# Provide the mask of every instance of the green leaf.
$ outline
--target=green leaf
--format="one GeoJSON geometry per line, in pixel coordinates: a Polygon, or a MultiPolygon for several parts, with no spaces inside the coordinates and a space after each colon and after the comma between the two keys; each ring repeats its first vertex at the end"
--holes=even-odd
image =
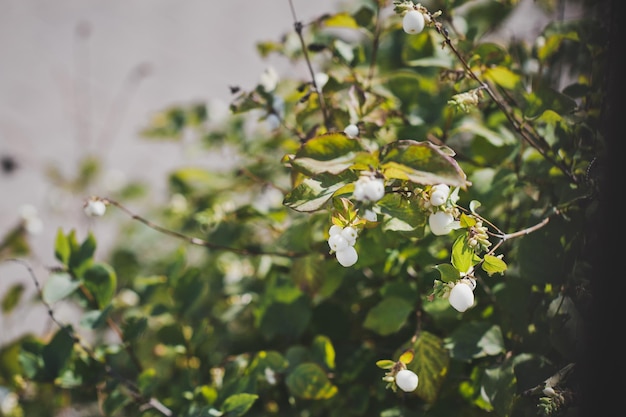
{"type": "Polygon", "coordinates": [[[313,358],[319,363],[325,366],[329,370],[335,369],[335,351],[333,345],[331,341],[327,336],[321,335],[317,335],[314,339],[311,348],[311,354],[313,358]]]}
{"type": "Polygon", "coordinates": [[[483,259],[484,261],[481,268],[491,276],[495,273],[503,274],[507,268],[507,264],[501,259],[495,256],[491,255],[485,255],[483,259]]]}
{"type": "Polygon", "coordinates": [[[94,310],[84,313],[80,320],[80,325],[86,328],[95,329],[103,326],[106,322],[108,316],[112,309],[112,305],[108,305],[104,310],[94,310]]]}
{"type": "Polygon", "coordinates": [[[99,309],[103,308],[110,303],[115,293],[117,285],[117,277],[115,272],[112,267],[104,263],[95,263],[85,271],[83,278],[83,283],[95,300],[99,309]]]}
{"type": "Polygon", "coordinates": [[[452,254],[451,261],[453,266],[461,273],[465,273],[480,260],[477,256],[472,248],[467,244],[467,240],[464,233],[456,238],[452,248],[452,254]]]}
{"type": "Polygon", "coordinates": [[[229,396],[224,402],[221,409],[224,413],[228,413],[229,416],[233,416],[238,417],[243,415],[251,408],[254,403],[258,398],[258,395],[254,394],[244,393],[240,393],[229,396]]]}
{"type": "Polygon", "coordinates": [[[444,149],[429,142],[420,142],[412,140],[399,140],[383,147],[381,151],[381,167],[384,174],[387,178],[395,178],[425,185],[431,185],[443,183],[465,189],[468,185],[465,174],[449,152],[448,148],[444,149]]]}
{"type": "Polygon", "coordinates": [[[376,362],[376,364],[377,366],[382,369],[390,369],[397,363],[391,360],[380,360],[376,362]]]}
{"type": "Polygon", "coordinates": [[[69,267],[74,273],[79,278],[84,271],[84,269],[89,267],[93,261],[93,257],[96,247],[96,240],[92,233],[90,232],[81,244],[75,251],[74,247],[71,252],[68,264],[69,267]]]}
{"type": "Polygon", "coordinates": [[[123,337],[124,341],[128,341],[131,342],[140,337],[147,328],[148,323],[146,317],[139,317],[131,316],[126,318],[122,325],[123,337]]]}
{"type": "Polygon", "coordinates": [[[18,305],[21,299],[25,289],[25,285],[19,283],[11,286],[7,289],[5,294],[2,299],[1,306],[2,313],[7,314],[12,312],[14,308],[18,305]]]}
{"type": "Polygon", "coordinates": [[[500,354],[505,351],[504,341],[500,327],[486,322],[471,322],[464,324],[453,332],[445,341],[446,348],[449,349],[452,357],[458,360],[467,361],[488,356],[494,356],[500,354]]]}
{"type": "Polygon", "coordinates": [[[432,404],[436,401],[439,392],[446,378],[448,372],[450,359],[448,352],[444,347],[442,339],[426,331],[421,331],[419,336],[411,347],[414,353],[414,360],[406,366],[419,376],[419,383],[415,393],[419,397],[428,403],[432,404]]]}
{"type": "Polygon", "coordinates": [[[309,140],[302,146],[290,160],[293,167],[306,174],[312,176],[323,173],[337,174],[349,168],[353,163],[358,152],[362,151],[362,147],[358,141],[349,138],[345,135],[341,133],[332,133],[315,137],[309,140]]]}
{"type": "Polygon", "coordinates": [[[302,296],[290,303],[272,302],[267,306],[257,312],[257,322],[258,328],[265,337],[270,339],[278,335],[289,337],[298,337],[305,329],[311,318],[312,312],[307,297],[302,296]]]}
{"type": "Polygon", "coordinates": [[[287,376],[286,381],[287,386],[292,395],[298,398],[316,400],[332,398],[338,391],[337,387],[331,383],[326,374],[316,363],[304,363],[299,365],[287,376]]]}
{"type": "Polygon", "coordinates": [[[296,187],[285,196],[283,203],[286,206],[297,211],[304,212],[312,212],[318,210],[324,206],[337,190],[344,186],[346,183],[337,183],[329,187],[323,187],[321,182],[307,177],[303,182],[296,187]]]}
{"type": "Polygon", "coordinates": [[[558,114],[565,115],[571,113],[576,109],[577,105],[575,100],[561,93],[546,85],[536,88],[532,93],[527,96],[528,106],[525,111],[525,115],[530,118],[541,116],[546,110],[552,110],[558,114]]]}
{"type": "Polygon", "coordinates": [[[419,205],[397,193],[387,193],[376,203],[382,213],[389,216],[389,220],[385,220],[384,230],[410,232],[414,231],[417,233],[422,232],[427,220],[426,212],[418,206],[419,205]]]}
{"type": "Polygon", "coordinates": [[[68,326],[59,330],[48,344],[43,347],[41,354],[43,360],[44,370],[44,380],[51,381],[55,379],[66,365],[73,351],[74,340],[69,334],[72,328],[68,326]]]}
{"type": "Polygon", "coordinates": [[[72,279],[70,274],[62,272],[56,272],[51,274],[44,284],[42,291],[42,297],[44,302],[50,304],[60,300],[68,296],[76,290],[80,286],[80,282],[72,279]]]}
{"type": "Polygon", "coordinates": [[[449,264],[440,264],[433,267],[440,273],[440,277],[443,282],[454,282],[460,279],[460,272],[453,265],[449,264]]]}
{"type": "Polygon", "coordinates": [[[380,335],[385,336],[392,334],[400,330],[404,325],[408,316],[413,310],[413,305],[401,297],[392,296],[385,298],[381,301],[368,312],[363,325],[364,327],[373,331],[380,335]]]}
{"type": "Polygon", "coordinates": [[[58,228],[55,243],[55,257],[62,263],[67,266],[69,261],[71,251],[70,244],[67,237],[63,233],[62,228],[58,228]]]}

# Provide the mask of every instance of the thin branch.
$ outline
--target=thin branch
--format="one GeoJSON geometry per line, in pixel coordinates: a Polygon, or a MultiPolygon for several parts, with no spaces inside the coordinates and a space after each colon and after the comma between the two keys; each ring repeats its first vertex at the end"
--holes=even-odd
{"type": "Polygon", "coordinates": [[[550,150],[549,146],[542,137],[537,135],[529,128],[527,122],[518,120],[510,109],[499,96],[498,97],[488,83],[480,79],[477,74],[473,72],[467,61],[465,59],[452,43],[447,31],[440,22],[436,21],[431,15],[436,30],[444,39],[444,44],[448,46],[460,62],[468,75],[480,85],[480,88],[484,90],[496,104],[503,113],[509,122],[522,138],[532,146],[547,160],[555,166],[575,184],[579,183],[578,179],[564,164],[548,154],[550,150]]]}
{"type": "Polygon", "coordinates": [[[307,253],[296,252],[292,251],[268,251],[250,248],[237,248],[215,244],[211,242],[195,237],[188,236],[182,233],[158,225],[136,214],[118,202],[109,198],[93,197],[91,198],[99,200],[107,204],[112,205],[118,208],[135,220],[140,222],[152,229],[159,232],[187,242],[193,245],[200,246],[210,249],[215,250],[227,251],[246,256],[270,255],[291,258],[306,256],[307,253]]]}
{"type": "Polygon", "coordinates": [[[328,113],[323,95],[321,90],[318,86],[315,77],[315,73],[312,66],[304,38],[302,33],[303,25],[301,21],[298,21],[293,3],[293,0],[289,0],[289,4],[294,22],[294,28],[299,38],[306,63],[312,80],[312,84],[315,90],[317,95],[325,126],[327,131],[330,131],[331,126],[329,120],[328,113]]]}

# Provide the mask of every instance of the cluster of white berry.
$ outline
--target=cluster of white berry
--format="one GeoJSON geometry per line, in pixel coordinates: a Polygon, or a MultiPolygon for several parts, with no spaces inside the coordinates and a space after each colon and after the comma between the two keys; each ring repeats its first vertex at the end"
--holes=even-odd
{"type": "Polygon", "coordinates": [[[332,225],[329,230],[329,235],[328,244],[332,252],[334,252],[338,261],[342,266],[347,267],[354,265],[358,259],[358,255],[354,246],[358,233],[356,229],[350,226],[345,227],[343,228],[337,225],[332,225]]]}
{"type": "Polygon", "coordinates": [[[438,184],[431,187],[427,205],[432,211],[429,217],[429,226],[432,233],[436,235],[447,235],[453,230],[460,228],[460,222],[456,220],[451,212],[443,207],[447,202],[450,197],[450,187],[445,184],[438,184]]]}
{"type": "Polygon", "coordinates": [[[364,202],[369,202],[373,203],[378,201],[384,196],[385,192],[384,179],[368,174],[362,174],[355,183],[354,187],[353,196],[356,200],[364,202]]]}

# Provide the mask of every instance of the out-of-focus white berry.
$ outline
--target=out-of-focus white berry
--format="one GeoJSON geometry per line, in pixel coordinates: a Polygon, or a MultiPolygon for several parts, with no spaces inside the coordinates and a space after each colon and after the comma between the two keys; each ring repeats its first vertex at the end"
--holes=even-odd
{"type": "Polygon", "coordinates": [[[404,15],[403,20],[403,28],[406,33],[411,34],[418,34],[424,29],[425,25],[425,21],[424,17],[422,13],[416,10],[411,10],[404,15]]]}
{"type": "Polygon", "coordinates": [[[329,76],[325,73],[316,73],[314,77],[315,80],[315,84],[319,92],[320,91],[321,91],[328,81],[329,80],[329,76]]]}
{"type": "Polygon", "coordinates": [[[449,302],[451,306],[455,309],[460,312],[464,312],[471,307],[474,303],[474,294],[470,286],[463,282],[459,282],[454,286],[450,292],[449,297],[449,302]]]}
{"type": "Polygon", "coordinates": [[[351,246],[346,238],[340,233],[339,234],[335,234],[331,236],[328,240],[328,244],[331,250],[336,252],[351,246]]]}
{"type": "Polygon", "coordinates": [[[277,383],[275,371],[268,367],[267,366],[264,370],[264,374],[267,381],[270,385],[274,385],[277,383]]]}
{"type": "Polygon", "coordinates": [[[378,220],[377,215],[373,210],[367,209],[364,214],[363,217],[364,218],[368,221],[372,222],[376,222],[378,220]]]}
{"type": "Polygon", "coordinates": [[[266,68],[260,76],[259,82],[263,87],[266,92],[272,92],[276,87],[278,83],[279,78],[278,74],[274,68],[270,66],[270,67],[266,68]]]}
{"type": "Polygon", "coordinates": [[[544,395],[549,396],[547,397],[552,397],[556,396],[556,392],[552,387],[548,386],[546,386],[542,391],[544,395]]]}
{"type": "Polygon", "coordinates": [[[355,183],[355,187],[353,193],[354,198],[359,201],[366,201],[375,202],[381,199],[385,195],[384,183],[383,179],[374,177],[367,175],[362,175],[355,183]]]}
{"type": "Polygon", "coordinates": [[[98,199],[89,199],[86,203],[84,207],[84,212],[89,216],[101,216],[105,214],[106,210],[106,204],[102,201],[98,199]]]}
{"type": "Polygon", "coordinates": [[[453,216],[449,213],[440,211],[432,214],[429,217],[429,226],[432,233],[436,235],[447,235],[453,230],[460,228],[460,221],[455,221],[453,216]]]}
{"type": "Polygon", "coordinates": [[[395,379],[397,386],[401,389],[406,392],[412,392],[417,388],[418,384],[418,376],[412,370],[404,369],[399,371],[396,375],[395,379]]]}
{"type": "Polygon", "coordinates": [[[358,136],[359,132],[359,129],[357,125],[355,124],[350,124],[344,129],[344,133],[350,138],[354,138],[358,136]]]}
{"type": "Polygon", "coordinates": [[[348,242],[351,246],[354,246],[356,239],[358,235],[357,230],[352,227],[349,226],[344,228],[341,232],[341,236],[343,236],[348,242]]]}
{"type": "Polygon", "coordinates": [[[430,204],[433,206],[439,206],[445,203],[448,198],[450,191],[449,185],[444,184],[437,184],[431,188],[430,197],[430,204]]]}
{"type": "Polygon", "coordinates": [[[27,233],[32,235],[36,235],[40,233],[43,229],[43,222],[39,216],[38,211],[36,207],[30,204],[24,204],[19,209],[19,213],[23,223],[23,226],[27,233]]]}
{"type": "Polygon", "coordinates": [[[358,259],[358,254],[353,246],[347,246],[347,247],[336,252],[336,257],[338,261],[342,266],[347,267],[354,265],[358,259]]]}

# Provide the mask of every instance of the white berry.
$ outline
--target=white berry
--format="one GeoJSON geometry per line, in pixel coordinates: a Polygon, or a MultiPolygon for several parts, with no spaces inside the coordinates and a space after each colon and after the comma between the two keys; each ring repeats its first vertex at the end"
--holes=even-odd
{"type": "Polygon", "coordinates": [[[352,227],[348,226],[341,231],[341,236],[345,238],[351,246],[354,246],[356,239],[358,235],[357,230],[352,227]]]}
{"type": "Polygon", "coordinates": [[[347,246],[346,248],[336,251],[336,257],[338,261],[342,266],[347,267],[354,265],[358,259],[358,254],[353,246],[347,246]]]}
{"type": "Polygon", "coordinates": [[[424,17],[422,13],[416,10],[411,10],[404,15],[403,20],[403,28],[406,33],[411,34],[418,34],[424,29],[425,25],[425,21],[424,17]]]}
{"type": "Polygon", "coordinates": [[[333,235],[329,237],[328,241],[329,247],[330,247],[332,251],[339,251],[346,248],[350,246],[350,245],[347,239],[340,234],[333,234],[333,235]]]}
{"type": "Polygon", "coordinates": [[[354,124],[350,124],[344,129],[344,133],[350,138],[354,138],[358,136],[359,132],[359,128],[354,124]]]}
{"type": "Polygon", "coordinates": [[[439,206],[445,203],[449,196],[450,190],[449,186],[445,184],[439,184],[431,187],[430,200],[430,204],[433,206],[439,206]]]}
{"type": "Polygon", "coordinates": [[[397,386],[401,389],[406,392],[412,392],[417,388],[418,384],[418,376],[412,371],[407,369],[403,369],[398,372],[395,379],[397,386]]]}
{"type": "Polygon", "coordinates": [[[431,232],[435,235],[447,235],[453,230],[460,228],[460,222],[454,220],[454,217],[449,213],[440,211],[435,213],[434,213],[429,216],[429,225],[431,232]]]}
{"type": "Polygon", "coordinates": [[[330,227],[329,231],[329,235],[332,236],[336,234],[340,234],[343,229],[339,226],[334,224],[330,227]]]}
{"type": "Polygon", "coordinates": [[[100,200],[91,199],[84,205],[84,212],[89,216],[101,216],[105,214],[106,210],[106,206],[104,202],[100,200]]]}
{"type": "Polygon", "coordinates": [[[357,200],[375,202],[381,199],[385,195],[384,182],[382,178],[375,178],[368,175],[362,175],[355,183],[355,187],[353,193],[353,197],[357,200]]]}
{"type": "Polygon", "coordinates": [[[449,302],[451,306],[455,309],[460,312],[464,312],[468,309],[473,306],[474,302],[474,295],[472,290],[468,284],[460,282],[454,286],[450,292],[449,297],[449,302]]]}

